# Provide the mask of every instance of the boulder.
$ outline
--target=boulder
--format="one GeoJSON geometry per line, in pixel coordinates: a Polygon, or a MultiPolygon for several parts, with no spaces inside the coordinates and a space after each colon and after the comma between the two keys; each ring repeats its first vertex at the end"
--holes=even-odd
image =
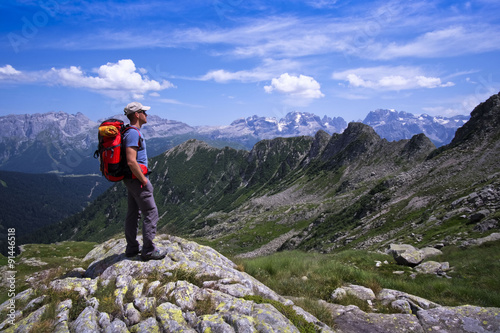
{"type": "Polygon", "coordinates": [[[500,233],[493,233],[483,238],[481,238],[477,239],[477,245],[480,245],[487,242],[491,242],[500,240],[500,233]]]}
{"type": "Polygon", "coordinates": [[[418,320],[414,315],[408,314],[388,314],[366,313],[355,307],[350,310],[345,311],[334,319],[336,331],[340,333],[357,333],[366,332],[375,333],[400,332],[402,333],[407,332],[422,333],[424,332],[418,320]]]}
{"type": "Polygon", "coordinates": [[[424,259],[424,260],[434,256],[442,255],[444,253],[438,249],[434,247],[426,247],[419,250],[422,252],[424,259]]]}
{"type": "Polygon", "coordinates": [[[440,307],[432,309],[418,311],[417,315],[424,330],[431,332],[462,332],[466,333],[471,332],[500,332],[500,308],[484,308],[466,305],[457,307],[440,307]]]}
{"type": "Polygon", "coordinates": [[[97,311],[92,307],[87,307],[82,311],[78,317],[70,326],[74,332],[85,333],[90,333],[97,332],[100,330],[97,317],[97,311]]]}
{"type": "Polygon", "coordinates": [[[346,296],[346,295],[350,295],[364,301],[373,300],[377,299],[374,292],[369,288],[357,285],[350,284],[345,286],[335,289],[331,296],[332,300],[339,300],[346,296]]]}
{"type": "Polygon", "coordinates": [[[405,244],[390,244],[388,249],[387,252],[389,254],[394,256],[399,255],[407,251],[413,251],[417,250],[416,248],[411,245],[405,244]]]}
{"type": "Polygon", "coordinates": [[[475,227],[474,225],[473,231],[483,233],[492,229],[498,229],[499,225],[498,226],[498,221],[493,219],[488,219],[488,220],[478,223],[475,227]]]}
{"type": "Polygon", "coordinates": [[[439,263],[441,262],[431,261],[427,261],[415,267],[415,269],[418,273],[427,274],[441,274],[449,270],[449,263],[447,262],[439,263]]]}
{"type": "Polygon", "coordinates": [[[469,223],[477,223],[479,222],[490,214],[490,211],[488,210],[481,210],[479,211],[474,213],[469,216],[469,223]]]}
{"type": "Polygon", "coordinates": [[[398,264],[406,266],[414,267],[421,263],[424,259],[424,257],[423,253],[419,250],[409,250],[396,255],[394,255],[394,258],[398,264]]]}
{"type": "Polygon", "coordinates": [[[406,300],[410,305],[414,314],[416,311],[423,309],[432,309],[441,306],[438,304],[420,297],[403,292],[391,289],[384,288],[379,292],[377,296],[377,300],[381,302],[384,305],[388,305],[397,300],[406,300]]]}

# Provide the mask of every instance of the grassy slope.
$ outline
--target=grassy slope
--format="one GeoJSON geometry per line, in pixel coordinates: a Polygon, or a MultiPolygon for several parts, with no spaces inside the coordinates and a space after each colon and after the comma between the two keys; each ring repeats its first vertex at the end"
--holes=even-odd
{"type": "Polygon", "coordinates": [[[425,298],[442,305],[455,306],[467,304],[490,307],[500,307],[500,279],[500,242],[493,242],[464,250],[456,247],[445,247],[442,256],[427,259],[442,262],[447,261],[453,269],[448,275],[452,277],[451,279],[419,274],[414,280],[409,276],[414,271],[410,268],[397,265],[389,255],[357,250],[345,250],[330,254],[307,253],[298,251],[277,253],[271,256],[241,260],[246,272],[254,276],[280,294],[298,297],[305,297],[328,300],[333,290],[346,283],[359,284],[370,288],[376,293],[383,288],[395,289],[425,298]],[[390,262],[379,267],[375,267],[375,261],[386,261],[390,262]],[[395,275],[393,271],[405,271],[404,275],[395,275]],[[302,279],[303,275],[308,278],[305,283],[302,279]]]}

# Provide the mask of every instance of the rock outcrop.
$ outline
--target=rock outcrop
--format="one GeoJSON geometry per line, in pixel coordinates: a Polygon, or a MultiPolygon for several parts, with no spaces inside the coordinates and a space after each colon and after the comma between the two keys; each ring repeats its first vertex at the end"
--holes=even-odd
{"type": "MultiPolygon", "coordinates": [[[[395,314],[382,314],[362,311],[359,307],[352,305],[345,306],[324,301],[317,302],[329,311],[335,324],[332,329],[301,308],[296,306],[291,299],[279,295],[246,273],[239,270],[237,265],[211,248],[176,237],[159,236],[156,245],[169,250],[166,259],[144,262],[138,258],[126,258],[124,252],[126,244],[124,239],[113,239],[97,246],[87,254],[83,262],[89,263],[87,269],[77,268],[61,277],[44,284],[39,281],[36,286],[16,295],[14,300],[26,305],[0,324],[1,332],[38,332],[43,327],[44,331],[63,332],[215,332],[386,332],[500,332],[500,308],[458,307],[445,307],[421,298],[391,289],[383,289],[376,294],[371,289],[361,286],[349,285],[331,292],[338,298],[347,295],[359,298],[362,302],[378,302],[393,307],[395,314]]],[[[0,306],[0,312],[8,312],[9,300],[0,306]]]]}

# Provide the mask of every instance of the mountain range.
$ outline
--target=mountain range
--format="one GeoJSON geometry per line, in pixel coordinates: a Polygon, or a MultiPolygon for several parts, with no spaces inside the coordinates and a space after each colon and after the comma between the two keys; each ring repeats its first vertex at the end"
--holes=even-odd
{"type": "MultiPolygon", "coordinates": [[[[25,115],[11,115],[0,117],[3,125],[0,135],[0,170],[33,173],[84,174],[94,174],[98,172],[97,162],[91,157],[97,145],[97,131],[98,123],[91,120],[81,113],[74,115],[62,112],[25,115]]],[[[239,119],[226,126],[205,126],[193,127],[178,121],[163,119],[154,115],[149,115],[148,124],[142,129],[148,141],[149,156],[155,156],[189,139],[196,139],[204,141],[215,147],[229,146],[238,149],[251,150],[258,141],[277,137],[312,136],[321,129],[329,134],[342,133],[347,127],[345,120],[340,117],[331,118],[326,116],[321,118],[313,114],[304,112],[291,112],[281,119],[255,116],[239,119]]],[[[411,138],[414,134],[425,133],[437,147],[450,142],[455,131],[467,121],[468,116],[458,116],[450,118],[440,117],[432,117],[427,115],[415,116],[409,113],[386,110],[377,110],[369,113],[363,123],[373,127],[380,136],[390,141],[411,138]]],[[[124,116],[118,115],[113,117],[125,120],[124,116]]]]}
{"type": "MultiPolygon", "coordinates": [[[[126,240],[122,237],[127,191],[118,182],[77,214],[39,230],[33,236],[16,238],[16,244],[23,244],[21,254],[15,258],[17,272],[7,272],[7,258],[1,256],[4,295],[0,307],[0,329],[6,332],[169,331],[178,330],[211,331],[376,332],[497,332],[499,327],[498,289],[500,196],[500,93],[474,108],[469,121],[457,130],[451,142],[438,148],[425,134],[416,134],[409,139],[387,141],[366,124],[353,122],[341,133],[330,134],[323,130],[307,135],[260,140],[250,149],[218,148],[196,139],[190,139],[151,159],[152,173],[150,179],[155,187],[155,198],[161,215],[156,243],[168,253],[163,260],[144,261],[125,257],[126,240]],[[5,295],[16,280],[16,292],[11,300],[5,295]],[[13,303],[23,311],[9,310],[13,303]],[[262,257],[277,251],[284,253],[262,257]]],[[[2,173],[0,184],[5,188],[13,183],[10,173],[2,173]]]]}
{"type": "MultiPolygon", "coordinates": [[[[391,141],[381,138],[369,125],[353,122],[341,133],[330,134],[320,129],[314,136],[300,136],[260,140],[250,151],[228,147],[216,148],[196,139],[191,139],[151,159],[153,173],[151,177],[160,214],[159,231],[192,238],[232,255],[264,254],[282,249],[299,249],[308,251],[331,252],[338,248],[355,248],[382,250],[392,243],[409,243],[418,247],[469,243],[499,228],[500,209],[500,95],[495,95],[474,109],[468,122],[458,129],[450,143],[438,148],[423,134],[416,134],[410,139],[391,141]]],[[[37,240],[51,242],[68,239],[102,241],[122,232],[122,223],[126,209],[126,191],[122,184],[116,184],[80,213],[37,233],[37,240]]]]}

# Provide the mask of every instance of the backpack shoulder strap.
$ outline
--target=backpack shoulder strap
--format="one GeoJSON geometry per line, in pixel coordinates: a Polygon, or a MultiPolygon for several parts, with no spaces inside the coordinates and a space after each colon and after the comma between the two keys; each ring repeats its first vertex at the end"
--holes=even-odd
{"type": "Polygon", "coordinates": [[[139,139],[138,146],[140,149],[142,145],[141,144],[143,139],[142,138],[141,132],[136,127],[132,126],[129,124],[128,124],[123,128],[122,133],[122,135],[126,133],[125,132],[132,128],[133,129],[134,129],[138,132],[139,136],[139,139]]]}

